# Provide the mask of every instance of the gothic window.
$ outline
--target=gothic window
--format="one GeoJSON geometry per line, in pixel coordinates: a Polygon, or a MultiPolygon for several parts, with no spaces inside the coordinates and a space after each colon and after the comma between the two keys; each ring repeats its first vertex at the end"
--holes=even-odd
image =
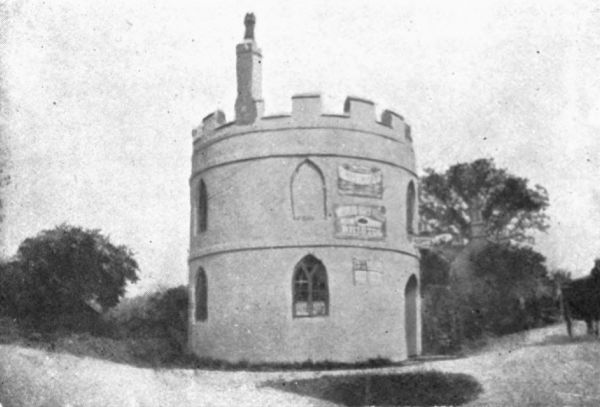
{"type": "Polygon", "coordinates": [[[207,230],[207,196],[206,187],[204,181],[200,179],[200,183],[198,188],[197,203],[197,212],[196,216],[197,220],[197,233],[201,233],[207,230]]]}
{"type": "Polygon", "coordinates": [[[326,195],[325,180],[323,175],[319,168],[310,160],[305,160],[295,169],[291,182],[291,197],[293,217],[296,220],[309,220],[322,219],[326,218],[326,195]]]}
{"type": "Polygon", "coordinates": [[[197,272],[196,280],[195,295],[195,319],[198,321],[203,321],[207,320],[207,281],[206,274],[203,268],[199,268],[197,272]]]}
{"type": "Polygon", "coordinates": [[[408,235],[414,235],[415,233],[414,227],[415,217],[416,196],[415,187],[413,181],[410,181],[407,188],[406,199],[406,229],[408,235]]]}
{"type": "Polygon", "coordinates": [[[293,317],[311,317],[324,316],[328,315],[329,298],[326,269],[320,260],[311,255],[307,255],[295,266],[293,277],[293,317]]]}

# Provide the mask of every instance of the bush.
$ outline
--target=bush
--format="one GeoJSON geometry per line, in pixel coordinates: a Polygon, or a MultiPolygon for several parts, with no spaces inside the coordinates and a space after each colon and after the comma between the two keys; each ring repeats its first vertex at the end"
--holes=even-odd
{"type": "Polygon", "coordinates": [[[423,290],[422,315],[422,332],[423,352],[427,354],[444,354],[453,353],[461,349],[460,315],[457,298],[448,286],[436,285],[429,285],[423,290]]]}
{"type": "Polygon", "coordinates": [[[420,259],[421,282],[422,286],[425,287],[431,285],[448,285],[449,281],[450,264],[446,258],[442,254],[437,251],[429,249],[420,249],[421,261],[420,259]]]}
{"type": "Polygon", "coordinates": [[[0,264],[0,315],[7,316],[13,316],[18,314],[17,297],[19,291],[18,288],[20,286],[19,282],[20,276],[13,262],[4,262],[0,264]]]}
{"type": "Polygon", "coordinates": [[[474,257],[475,272],[470,292],[464,296],[463,307],[472,311],[465,315],[465,333],[469,336],[476,336],[484,332],[500,335],[519,331],[546,324],[543,309],[547,307],[552,295],[551,282],[548,277],[544,256],[527,247],[522,247],[505,244],[491,244],[474,257]]]}
{"type": "Polygon", "coordinates": [[[162,364],[170,362],[175,362],[184,358],[187,338],[188,292],[184,285],[126,300],[107,315],[105,320],[114,326],[114,335],[119,338],[135,340],[136,346],[131,348],[133,356],[141,362],[153,364],[162,364]]]}
{"type": "Polygon", "coordinates": [[[428,249],[420,249],[421,259],[420,264],[422,291],[422,332],[423,352],[430,354],[442,354],[455,352],[460,349],[459,320],[459,312],[457,298],[448,286],[449,280],[450,263],[439,251],[428,249]]]}
{"type": "Polygon", "coordinates": [[[50,230],[43,231],[36,236],[22,241],[14,261],[2,267],[1,279],[8,289],[2,289],[2,311],[24,322],[30,322],[47,331],[61,327],[80,330],[88,330],[98,322],[102,310],[116,305],[123,294],[127,283],[136,281],[138,266],[130,250],[124,246],[115,246],[97,230],[88,230],[67,225],[62,225],[50,230]]]}
{"type": "Polygon", "coordinates": [[[553,296],[553,282],[548,276],[543,256],[530,248],[503,244],[490,244],[479,252],[474,254],[472,260],[473,272],[468,279],[454,278],[447,283],[446,265],[442,256],[430,251],[422,251],[421,267],[423,286],[423,350],[428,353],[446,353],[458,351],[465,345],[473,345],[491,336],[508,334],[556,322],[559,316],[559,310],[553,296]]]}
{"type": "Polygon", "coordinates": [[[150,306],[151,318],[160,329],[164,332],[164,336],[168,338],[172,347],[180,353],[185,351],[187,339],[188,303],[188,291],[186,286],[177,286],[179,287],[169,288],[165,292],[156,294],[150,298],[150,306]]]}

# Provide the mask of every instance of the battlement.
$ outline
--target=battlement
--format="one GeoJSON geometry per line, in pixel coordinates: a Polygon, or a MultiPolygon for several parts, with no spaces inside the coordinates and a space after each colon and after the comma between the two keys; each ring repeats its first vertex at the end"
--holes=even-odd
{"type": "Polygon", "coordinates": [[[216,110],[216,111],[209,114],[202,119],[202,125],[192,131],[192,135],[195,139],[203,135],[213,133],[215,129],[221,126],[226,123],[226,117],[224,112],[220,110],[216,110]]]}
{"type": "Polygon", "coordinates": [[[225,114],[219,109],[203,118],[201,126],[193,131],[194,141],[203,138],[210,138],[226,128],[261,130],[270,130],[275,128],[296,127],[325,127],[358,129],[363,128],[367,131],[381,133],[387,137],[396,139],[403,142],[412,143],[410,127],[402,116],[390,110],[384,110],[377,121],[374,102],[366,99],[351,96],[346,98],[343,108],[343,114],[329,114],[323,112],[321,96],[317,93],[308,93],[291,96],[292,104],[291,114],[282,114],[258,117],[252,124],[238,124],[234,122],[226,122],[225,114]]]}
{"type": "Polygon", "coordinates": [[[302,121],[307,119],[310,120],[311,118],[318,117],[322,114],[322,109],[321,98],[320,94],[310,93],[312,94],[300,94],[292,96],[292,118],[296,120],[302,121]]]}

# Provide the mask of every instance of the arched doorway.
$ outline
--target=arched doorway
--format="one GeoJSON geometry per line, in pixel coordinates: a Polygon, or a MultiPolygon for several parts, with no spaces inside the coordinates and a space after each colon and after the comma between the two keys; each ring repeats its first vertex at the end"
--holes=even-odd
{"type": "Polygon", "coordinates": [[[405,290],[405,330],[406,338],[407,356],[410,357],[418,355],[417,340],[418,329],[417,325],[418,321],[417,314],[417,307],[418,285],[417,278],[413,274],[407,282],[405,290]]]}

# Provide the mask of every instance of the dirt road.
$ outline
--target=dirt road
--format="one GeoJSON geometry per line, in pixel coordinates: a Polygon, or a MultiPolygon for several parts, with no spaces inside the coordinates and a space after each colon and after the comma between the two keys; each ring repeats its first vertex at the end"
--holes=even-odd
{"type": "Polygon", "coordinates": [[[433,370],[472,376],[484,390],[476,399],[465,406],[600,406],[600,340],[582,336],[582,328],[578,327],[578,338],[571,340],[566,337],[562,325],[530,331],[526,334],[502,338],[477,354],[461,359],[417,363],[409,366],[355,371],[299,372],[240,372],[181,369],[160,370],[134,367],[100,360],[10,345],[0,345],[0,402],[3,407],[88,407],[222,406],[327,406],[338,405],[326,397],[312,397],[263,385],[269,381],[287,381],[334,376],[420,372],[433,370]]]}

